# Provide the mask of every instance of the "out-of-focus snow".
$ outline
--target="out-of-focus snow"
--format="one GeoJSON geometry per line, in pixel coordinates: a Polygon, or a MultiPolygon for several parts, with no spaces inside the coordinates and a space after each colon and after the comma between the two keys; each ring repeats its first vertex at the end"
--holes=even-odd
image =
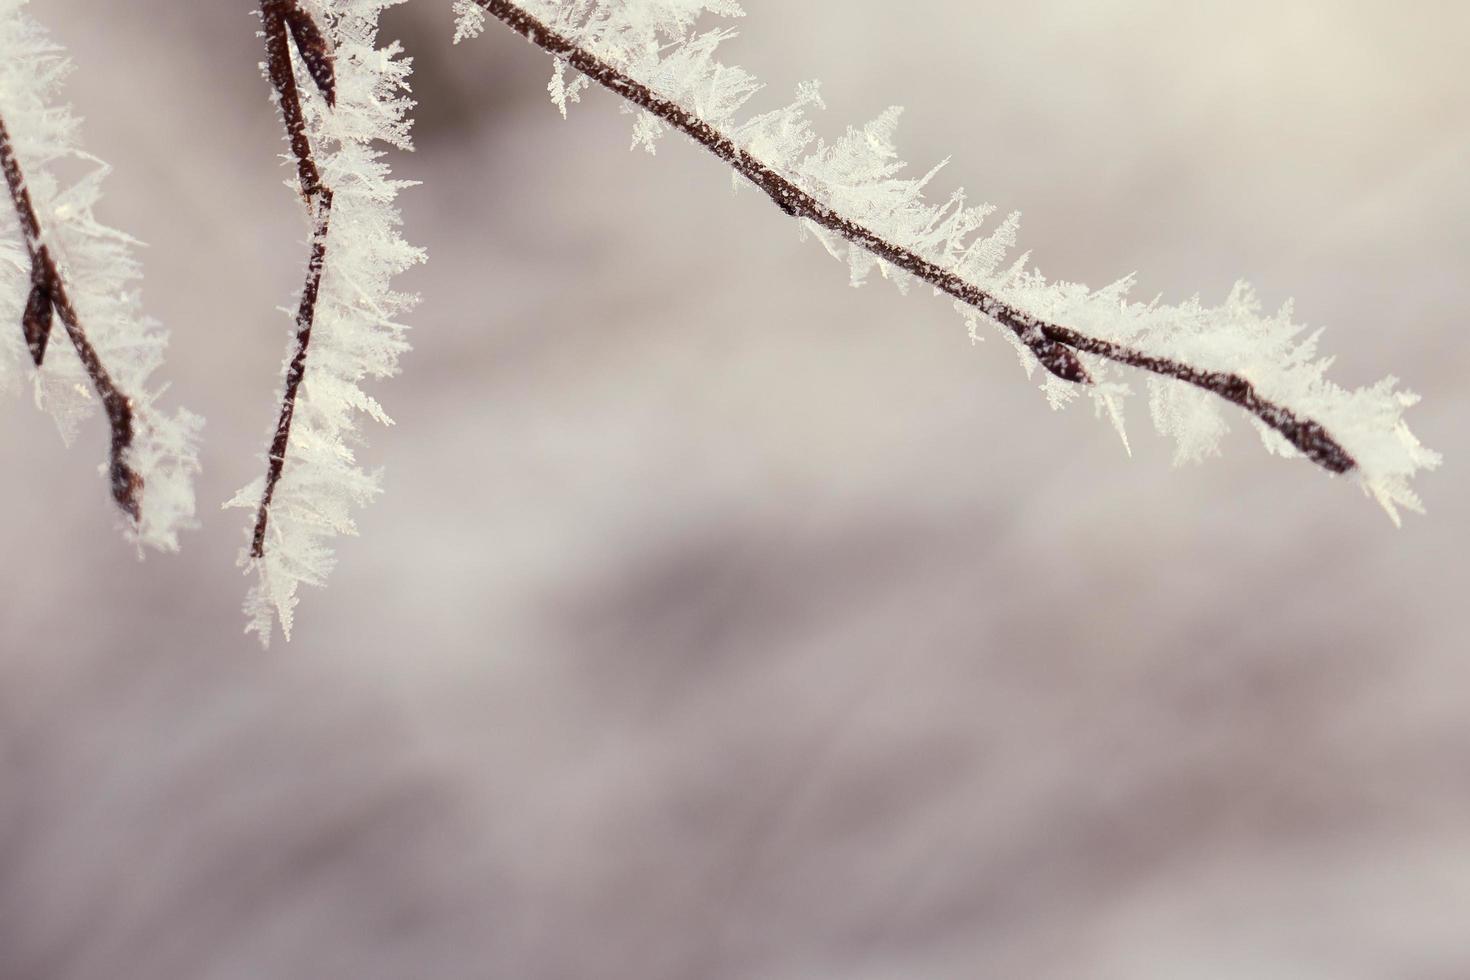
{"type": "MultiPolygon", "coordinates": [[[[965,180],[1025,224],[1059,277],[1103,283],[1138,269],[1140,293],[1225,295],[1242,274],[1271,306],[1292,295],[1304,320],[1329,325],[1336,375],[1356,386],[1392,369],[1423,395],[1414,429],[1451,462],[1422,487],[1430,515],[1395,532],[1334,481],[1242,449],[1175,471],[1171,446],[1135,427],[1131,462],[1090,418],[1047,413],[999,351],[973,349],[942,300],[846,288],[758,194],[726,194],[719,163],[670,140],[654,160],[627,152],[627,120],[596,90],[570,124],[546,100],[547,59],[502,29],[453,48],[450,4],[409,3],[389,25],[414,55],[418,152],[393,166],[424,185],[404,198],[405,234],[435,256],[404,283],[424,295],[403,375],[388,388],[397,425],[360,454],[388,488],[286,646],[264,655],[238,632],[238,514],[207,514],[181,556],[139,566],[109,533],[88,451],[67,452],[29,410],[0,415],[1,500],[0,572],[0,974],[107,980],[289,976],[889,977],[893,976],[1364,977],[1469,973],[1459,912],[1470,900],[1469,683],[1458,606],[1470,541],[1457,433],[1464,430],[1470,219],[1463,5],[1074,2],[993,4],[746,0],[746,31],[730,51],[780,92],[818,76],[833,119],[861,119],[901,102],[909,157],[965,161],[965,180]]],[[[51,0],[49,20],[82,66],[68,84],[94,150],[116,165],[98,216],[148,240],[149,308],[172,328],[173,394],[212,419],[200,494],[218,501],[257,473],[262,405],[279,379],[280,300],[299,284],[303,225],[269,153],[286,149],[262,88],[250,4],[51,0]]]]}

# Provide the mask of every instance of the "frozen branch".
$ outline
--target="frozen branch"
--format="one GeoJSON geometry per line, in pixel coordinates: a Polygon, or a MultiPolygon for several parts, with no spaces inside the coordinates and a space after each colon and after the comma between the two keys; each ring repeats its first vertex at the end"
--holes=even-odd
{"type": "Polygon", "coordinates": [[[66,285],[42,237],[42,232],[4,120],[0,116],[0,160],[31,263],[31,286],[22,326],[35,367],[42,367],[52,322],[52,310],[59,317],[87,375],[104,406],[110,425],[110,479],[114,501],[134,524],[138,523],[143,479],[130,464],[127,456],[134,437],[132,400],[119,391],[88,338],[68,294],[66,285]]]}
{"type": "Polygon", "coordinates": [[[252,535],[251,558],[264,557],[269,511],[284,467],[297,398],[304,375],[327,253],[333,195],[331,189],[324,185],[311,146],[290,53],[292,42],[330,107],[335,103],[335,72],[332,56],[315,21],[292,0],[261,0],[261,11],[267,54],[267,68],[297,167],[301,196],[314,215],[310,257],[296,317],[295,347],[287,369],[280,411],[268,455],[267,473],[252,535]]]}
{"type": "Polygon", "coordinates": [[[297,300],[276,425],[271,433],[264,476],[239,491],[229,503],[255,512],[240,562],[259,576],[246,599],[247,627],[267,643],[277,622],[289,640],[299,585],[322,585],[334,564],[330,538],[356,532],[353,510],[378,494],[378,477],[360,470],[353,456],[355,413],[362,412],[386,424],[391,421],[380,405],[361,388],[363,380],[395,374],[399,355],[407,348],[397,316],[414,305],[415,297],[391,289],[392,277],[424,258],[421,251],[401,241],[395,197],[405,183],[390,178],[378,141],[409,149],[406,90],[409,64],[395,43],[380,48],[376,42],[380,11],[402,0],[259,0],[266,54],[264,68],[283,122],[298,191],[310,221],[310,250],[305,279],[297,300]]]}
{"type": "Polygon", "coordinates": [[[101,402],[109,424],[109,450],[104,470],[128,536],[138,545],[175,551],[180,530],[193,526],[197,435],[203,422],[185,410],[166,415],[159,410],[149,379],[161,364],[166,337],[142,312],[133,282],[140,276],[131,238],[98,222],[92,211],[108,168],[80,148],[77,118],[55,96],[71,65],[62,51],[27,14],[25,0],[0,0],[0,162],[15,222],[0,221],[0,317],[19,319],[25,354],[8,330],[0,338],[0,391],[8,387],[17,363],[29,358],[36,401],[53,415],[67,442],[96,400],[101,402]],[[52,169],[59,162],[86,165],[85,175],[63,186],[52,169]],[[57,319],[70,340],[70,350],[49,343],[57,319]]]}
{"type": "MultiPolygon", "coordinates": [[[[1238,406],[1255,419],[1271,449],[1304,456],[1332,474],[1354,473],[1396,520],[1395,505],[1419,508],[1406,480],[1415,469],[1436,466],[1438,457],[1418,444],[1397,416],[1414,398],[1382,386],[1348,393],[1322,378],[1312,342],[1292,343],[1297,327],[1259,317],[1250,294],[1242,286],[1223,309],[1209,312],[1194,304],[1171,308],[1122,302],[1126,282],[1094,294],[1068,284],[1050,284],[1024,269],[1025,257],[1001,277],[991,273],[1014,237],[1014,217],[989,238],[966,244],[962,240],[992,209],[964,209],[961,194],[941,209],[923,204],[919,191],[930,180],[900,181],[889,141],[896,109],[836,145],[802,156],[812,138],[801,108],[820,102],[814,85],[802,89],[795,105],[737,125],[732,113],[760,87],[749,74],[713,61],[713,51],[729,32],[694,33],[693,23],[704,10],[735,16],[742,13],[732,0],[455,0],[460,19],[456,39],[478,33],[487,13],[555,57],[552,97],[563,111],[578,89],[562,80],[568,66],[642,110],[634,141],[650,148],[660,128],[675,128],[715,155],[838,253],[834,237],[868,257],[848,256],[857,282],[868,265],[904,273],[957,301],[971,320],[982,316],[1004,328],[1055,380],[1048,386],[1054,405],[1070,398],[1065,388],[1086,388],[1122,427],[1115,397],[1127,390],[1097,377],[1108,362],[1149,372],[1165,384],[1182,383],[1238,406]],[[1094,332],[1047,314],[1048,309],[1073,312],[1110,329],[1094,332]],[[1338,429],[1348,430],[1369,455],[1362,459],[1338,429]]],[[[1155,390],[1155,421],[1179,431],[1181,459],[1209,453],[1224,424],[1194,400],[1155,390]]]]}

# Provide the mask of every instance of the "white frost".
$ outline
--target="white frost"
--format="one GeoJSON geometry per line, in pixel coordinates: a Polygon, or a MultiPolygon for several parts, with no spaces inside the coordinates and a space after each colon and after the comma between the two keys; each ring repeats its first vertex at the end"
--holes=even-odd
{"type": "MultiPolygon", "coordinates": [[[[79,121],[58,97],[61,83],[72,67],[64,52],[27,13],[27,0],[0,0],[0,108],[40,224],[42,240],[52,253],[84,331],[117,388],[132,401],[135,434],[126,461],[143,480],[138,522],[123,518],[125,533],[140,547],[177,551],[180,531],[194,526],[195,501],[193,481],[198,468],[196,446],[202,420],[182,408],[169,415],[157,404],[163,389],[152,378],[164,359],[167,336],[158,323],[143,314],[136,282],[142,277],[134,239],[99,222],[94,214],[109,167],[80,148],[79,121]],[[63,185],[55,169],[79,163],[88,169],[79,179],[63,185]]],[[[96,413],[99,401],[58,317],[54,323],[43,366],[35,370],[23,340],[21,322],[29,290],[30,263],[21,228],[8,194],[0,188],[0,355],[0,392],[29,383],[37,405],[51,414],[68,444],[84,419],[96,413]]]]}
{"type": "MultiPolygon", "coordinates": [[[[352,450],[359,411],[385,424],[392,422],[379,404],[359,387],[364,380],[385,378],[397,373],[399,357],[408,347],[400,317],[414,305],[417,297],[392,289],[392,278],[425,258],[423,251],[402,241],[396,196],[409,183],[391,179],[378,142],[409,150],[408,61],[397,44],[377,47],[379,13],[403,0],[315,0],[310,9],[327,30],[335,60],[336,106],[328,106],[292,51],[310,139],[324,182],[334,195],[323,276],[303,383],[300,388],[283,471],[270,510],[264,558],[251,559],[248,544],[263,486],[263,477],[242,489],[227,504],[252,511],[240,563],[259,576],[246,601],[247,628],[268,643],[275,620],[289,640],[300,584],[321,586],[335,563],[329,543],[337,535],[357,533],[352,513],[379,494],[379,478],[358,466],[352,450]]],[[[294,352],[294,323],[288,357],[294,352]]]]}
{"type": "MultiPolygon", "coordinates": [[[[815,82],[801,85],[792,104],[744,119],[736,116],[761,85],[746,71],[717,62],[716,49],[732,32],[696,26],[705,14],[736,17],[744,14],[732,0],[520,0],[518,6],[589,52],[728,135],[749,154],[828,206],[886,239],[966,279],[1020,310],[1090,335],[1203,369],[1236,374],[1250,381],[1261,397],[1322,424],[1356,461],[1355,480],[1398,522],[1398,509],[1422,510],[1409,482],[1418,470],[1437,467],[1440,457],[1420,444],[1403,422],[1403,410],[1418,399],[1389,380],[1347,391],[1324,377],[1329,361],[1316,354],[1316,337],[1293,322],[1289,306],[1273,316],[1264,312],[1249,287],[1241,283],[1220,306],[1209,307],[1194,299],[1175,306],[1130,301],[1131,277],[1097,291],[1078,284],[1048,280],[1030,266],[1029,253],[1013,258],[1019,222],[1014,214],[987,231],[981,229],[994,208],[970,205],[961,190],[936,204],[923,195],[940,166],[917,178],[908,176],[893,143],[900,110],[892,109],[830,143],[816,137],[806,112],[823,104],[815,82]]],[[[1151,414],[1157,430],[1176,439],[1176,461],[1197,461],[1216,452],[1235,406],[1178,380],[1149,376],[1151,414]]],[[[914,283],[912,277],[809,221],[803,227],[848,268],[853,283],[862,283],[875,268],[902,288],[914,283]]],[[[1088,354],[1078,354],[1097,383],[1082,389],[1121,433],[1127,369],[1088,354]]],[[[665,124],[639,111],[632,144],[651,151],[665,124]]],[[[457,0],[461,37],[479,33],[484,15],[470,0],[457,0]]],[[[1043,390],[1055,408],[1073,399],[1079,390],[1044,372],[1043,390]]],[[[1279,434],[1242,412],[1260,431],[1268,450],[1298,456],[1279,434]]],[[[563,112],[566,108],[559,66],[551,91],[563,112]]],[[[1029,348],[1016,345],[1029,374],[1037,364],[1029,348]]],[[[972,329],[980,316],[973,308],[955,303],[972,329]]]]}

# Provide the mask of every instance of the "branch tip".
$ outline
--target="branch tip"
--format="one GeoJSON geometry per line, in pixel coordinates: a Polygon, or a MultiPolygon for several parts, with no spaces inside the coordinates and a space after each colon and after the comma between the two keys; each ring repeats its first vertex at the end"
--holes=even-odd
{"type": "Polygon", "coordinates": [[[30,356],[39,370],[44,362],[54,317],[59,317],[84,369],[106,411],[110,427],[110,448],[109,465],[112,495],[116,504],[136,526],[140,519],[144,479],[130,464],[128,456],[135,435],[134,415],[131,400],[119,390],[86,333],[53,258],[43,239],[40,224],[17,156],[4,120],[0,117],[0,162],[31,262],[31,288],[22,317],[22,329],[30,356]]]}
{"type": "Polygon", "coordinates": [[[250,556],[254,559],[264,558],[270,510],[284,468],[296,404],[304,375],[327,253],[333,194],[323,183],[306,129],[306,122],[290,54],[293,41],[306,71],[320,88],[330,108],[335,106],[335,75],[330,45],[311,17],[293,0],[260,0],[268,62],[267,71],[297,165],[300,193],[315,216],[310,257],[296,317],[295,349],[287,368],[281,407],[267,458],[267,474],[251,538],[250,556]]]}

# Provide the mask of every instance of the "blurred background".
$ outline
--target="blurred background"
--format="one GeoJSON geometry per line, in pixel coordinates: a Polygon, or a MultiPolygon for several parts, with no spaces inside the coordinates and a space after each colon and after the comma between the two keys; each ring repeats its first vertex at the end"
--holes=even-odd
{"type": "Polygon", "coordinates": [[[1100,284],[1138,270],[1141,294],[1221,299],[1238,276],[1326,331],[1336,380],[1357,386],[1393,372],[1426,397],[1409,421],[1449,462],[1419,483],[1430,513],[1397,530],[1351,484],[1267,455],[1242,423],[1218,460],[1177,471],[1135,399],[1132,458],[1087,410],[1052,414],[998,337],[973,348],[947,301],[846,284],[845,272],[756,193],[733,194],[718,162],[673,137],[652,158],[627,152],[630,119],[596,91],[564,123],[546,98],[547,59],[501,27],[454,48],[448,0],[414,0],[386,22],[416,58],[417,153],[398,159],[407,235],[431,256],[406,282],[424,295],[403,375],[375,390],[399,425],[368,431],[364,459],[386,468],[386,494],[361,516],[328,589],[304,594],[294,641],[263,651],[241,632],[245,580],[233,563],[250,515],[218,506],[260,471],[305,236],[247,2],[47,0],[32,7],[79,64],[69,86],[90,149],[116,166],[100,216],[147,241],[145,303],[172,330],[173,397],[208,417],[200,519],[182,554],[137,561],[113,529],[95,420],[71,452],[23,397],[0,409],[0,969],[5,980],[380,978],[1457,978],[1470,976],[1470,671],[1464,636],[1470,213],[1469,6],[1458,0],[1324,0],[744,1],[750,15],[727,56],[769,81],[768,108],[808,76],[824,80],[826,134],[903,103],[902,147],[916,168],[953,153],[944,184],[1026,213],[1022,242],[1048,274],[1100,284]]]}

